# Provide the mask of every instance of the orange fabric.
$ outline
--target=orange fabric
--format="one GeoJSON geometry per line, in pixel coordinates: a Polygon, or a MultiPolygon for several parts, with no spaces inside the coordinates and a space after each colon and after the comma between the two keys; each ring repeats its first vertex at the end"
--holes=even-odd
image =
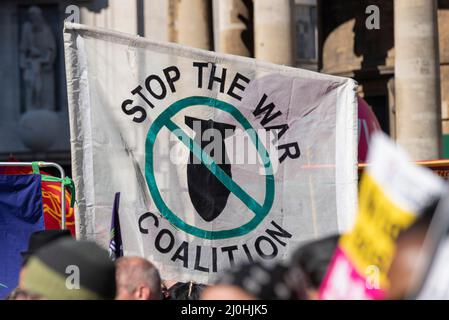
{"type": "MultiPolygon", "coordinates": [[[[60,203],[61,189],[61,183],[42,181],[42,194],[45,229],[60,229],[61,221],[61,207],[60,203]]],[[[65,194],[66,220],[66,229],[70,230],[73,237],[76,237],[75,228],[74,208],[70,208],[71,195],[66,189],[65,194]]],[[[4,167],[0,169],[0,174],[32,174],[33,172],[31,167],[26,167],[19,166],[15,167],[4,167]]],[[[41,170],[41,174],[51,175],[41,170]]]]}

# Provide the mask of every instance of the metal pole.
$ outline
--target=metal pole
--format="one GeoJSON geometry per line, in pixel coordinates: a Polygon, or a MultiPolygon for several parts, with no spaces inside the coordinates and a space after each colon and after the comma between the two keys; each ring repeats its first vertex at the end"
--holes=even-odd
{"type": "Polygon", "coordinates": [[[413,160],[425,160],[441,158],[441,97],[438,24],[438,4],[436,0],[394,0],[394,7],[395,83],[396,131],[396,140],[408,153],[413,160]]]}
{"type": "Polygon", "coordinates": [[[65,201],[65,186],[63,181],[65,178],[65,173],[63,167],[56,163],[46,163],[45,162],[46,166],[53,167],[57,168],[60,173],[61,177],[61,225],[61,229],[65,229],[66,227],[66,219],[65,208],[66,210],[65,201]]]}
{"type": "MultiPolygon", "coordinates": [[[[65,203],[65,186],[63,182],[65,178],[65,173],[63,168],[59,164],[51,162],[45,162],[39,161],[34,163],[37,163],[38,167],[42,168],[45,167],[52,167],[56,168],[59,172],[61,177],[61,199],[60,204],[61,202],[61,229],[65,229],[66,227],[65,203]]],[[[6,167],[17,166],[26,166],[31,167],[33,163],[33,162],[0,162],[0,166],[6,167]]]]}

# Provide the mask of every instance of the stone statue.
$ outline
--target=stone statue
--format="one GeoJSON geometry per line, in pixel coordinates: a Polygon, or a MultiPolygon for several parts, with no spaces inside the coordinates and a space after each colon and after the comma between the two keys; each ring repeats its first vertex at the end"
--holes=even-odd
{"type": "Polygon", "coordinates": [[[41,109],[54,110],[54,65],[56,54],[56,43],[50,27],[44,19],[41,9],[35,6],[31,6],[28,10],[28,15],[29,21],[23,23],[20,46],[20,65],[25,86],[25,102],[27,111],[41,109]]]}

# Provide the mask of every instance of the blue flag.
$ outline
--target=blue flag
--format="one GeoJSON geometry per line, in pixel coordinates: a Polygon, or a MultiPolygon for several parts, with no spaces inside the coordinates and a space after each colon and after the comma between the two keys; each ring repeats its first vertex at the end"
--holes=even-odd
{"type": "Polygon", "coordinates": [[[120,225],[119,212],[120,194],[118,191],[115,195],[113,207],[112,212],[111,224],[110,233],[109,254],[111,259],[114,260],[122,256],[123,256],[123,248],[121,234],[120,225]]]}
{"type": "Polygon", "coordinates": [[[18,285],[18,277],[22,262],[20,252],[27,250],[29,237],[34,231],[44,230],[44,222],[42,201],[41,180],[41,175],[0,175],[0,299],[4,297],[18,285]]]}

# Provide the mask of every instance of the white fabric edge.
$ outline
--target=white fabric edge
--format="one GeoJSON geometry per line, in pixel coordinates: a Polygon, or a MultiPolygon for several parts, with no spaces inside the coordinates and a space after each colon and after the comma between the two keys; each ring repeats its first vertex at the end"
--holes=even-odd
{"type": "Polygon", "coordinates": [[[227,60],[231,62],[237,62],[256,65],[259,68],[280,72],[287,75],[290,74],[297,76],[302,75],[306,78],[324,80],[333,80],[340,83],[346,82],[348,78],[325,74],[303,69],[283,65],[279,65],[259,60],[253,58],[221,53],[199,49],[170,42],[161,42],[138,36],[131,35],[126,33],[74,23],[64,22],[64,33],[76,32],[88,35],[98,39],[102,37],[108,37],[116,42],[124,42],[131,46],[137,46],[150,47],[153,49],[162,49],[165,53],[174,52],[181,57],[184,52],[190,52],[189,57],[195,56],[197,58],[209,59],[219,63],[223,60],[227,60]]]}
{"type": "MultiPolygon", "coordinates": [[[[67,91],[70,131],[72,175],[75,186],[76,204],[74,209],[76,234],[77,239],[86,239],[88,234],[93,234],[95,230],[86,231],[87,224],[83,222],[86,218],[86,211],[89,202],[93,203],[93,198],[89,200],[89,196],[85,192],[85,184],[92,183],[91,190],[93,190],[93,179],[88,180],[88,175],[93,177],[92,144],[92,137],[90,127],[90,114],[80,111],[84,107],[80,104],[81,96],[86,95],[85,103],[90,107],[90,103],[89,92],[84,89],[88,88],[88,84],[81,84],[82,81],[87,82],[87,67],[83,50],[78,47],[83,44],[83,37],[78,37],[73,33],[64,33],[64,48],[66,72],[67,91]],[[84,139],[80,141],[77,140],[80,132],[83,132],[84,139]],[[90,161],[86,161],[90,154],[90,161]],[[80,121],[77,117],[83,117],[80,121]],[[85,154],[82,150],[87,149],[85,154]],[[86,148],[86,144],[91,146],[86,148]],[[83,78],[83,72],[85,73],[83,78]]],[[[94,194],[92,191],[92,198],[94,194]]]]}
{"type": "Polygon", "coordinates": [[[336,177],[336,201],[338,228],[339,232],[342,233],[349,231],[353,224],[357,212],[358,196],[357,188],[358,176],[357,168],[358,162],[358,151],[357,136],[358,132],[357,123],[358,112],[357,91],[357,82],[351,79],[346,79],[346,83],[338,89],[338,97],[336,127],[336,139],[335,143],[336,149],[336,168],[335,173],[336,177]]]}

